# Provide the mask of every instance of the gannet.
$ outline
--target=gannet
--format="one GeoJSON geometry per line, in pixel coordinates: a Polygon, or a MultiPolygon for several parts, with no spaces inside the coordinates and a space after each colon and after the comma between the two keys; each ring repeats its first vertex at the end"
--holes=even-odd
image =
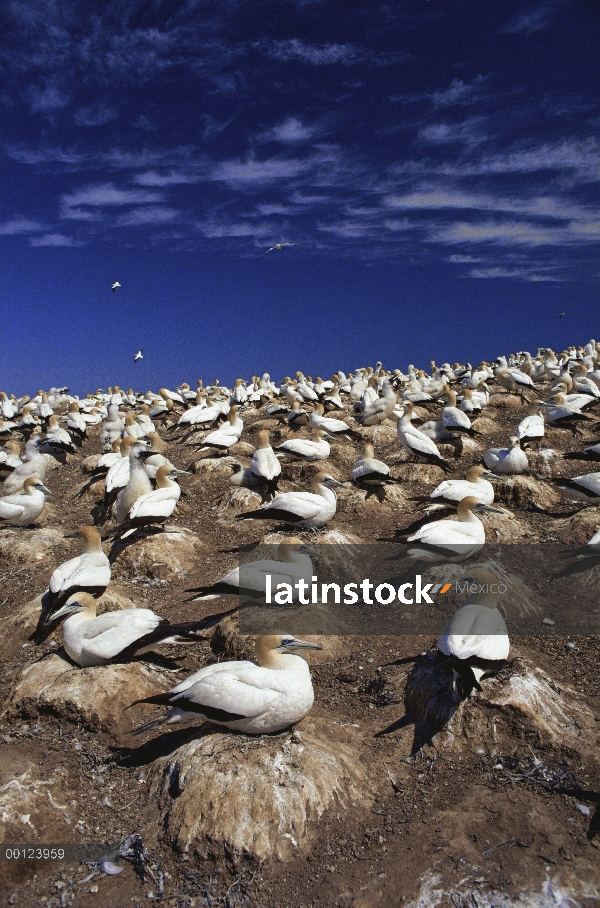
{"type": "Polygon", "coordinates": [[[279,251],[286,247],[294,246],[298,244],[287,242],[281,242],[283,243],[278,243],[266,250],[265,255],[273,251],[279,251]]]}
{"type": "Polygon", "coordinates": [[[156,489],[142,495],[137,498],[130,509],[126,519],[119,521],[119,501],[117,512],[117,520],[120,526],[115,536],[124,539],[134,531],[142,527],[162,525],[173,514],[181,493],[180,486],[169,477],[186,472],[175,468],[171,469],[167,466],[160,466],[156,473],[156,489]]]}
{"type": "Polygon", "coordinates": [[[64,603],[73,593],[87,592],[96,597],[101,596],[110,582],[111,572],[109,561],[102,549],[100,534],[93,526],[80,526],[78,530],[65,536],[65,538],[81,538],[84,543],[84,550],[82,554],[59,565],[52,573],[49,584],[49,594],[46,600],[47,610],[54,611],[64,603]]]}
{"type": "Polygon", "coordinates": [[[288,457],[294,460],[302,460],[309,461],[324,460],[328,458],[330,454],[330,446],[327,440],[328,437],[324,430],[314,430],[312,439],[288,439],[276,448],[276,456],[281,457],[288,457]]]}
{"type": "Polygon", "coordinates": [[[418,429],[412,425],[411,421],[413,414],[413,405],[409,400],[404,407],[404,413],[398,424],[397,430],[399,439],[404,448],[416,458],[423,457],[427,462],[439,465],[447,472],[450,468],[449,463],[442,458],[434,442],[418,429]]]}
{"type": "Polygon", "coordinates": [[[260,430],[258,436],[258,444],[253,454],[250,466],[251,475],[257,480],[259,485],[266,487],[268,493],[272,496],[277,490],[278,483],[281,472],[281,466],[278,459],[271,446],[270,441],[270,434],[268,430],[260,430]]]}
{"type": "Polygon", "coordinates": [[[510,644],[505,622],[497,608],[499,596],[497,579],[490,571],[479,568],[471,570],[468,577],[461,578],[464,582],[476,584],[480,590],[469,595],[464,604],[456,613],[440,635],[438,646],[440,651],[450,657],[454,673],[454,683],[461,700],[467,699],[474,688],[481,691],[480,680],[486,675],[498,670],[505,664],[509,654],[510,644]]]}
{"type": "MultiPolygon", "coordinates": [[[[450,504],[455,505],[467,496],[473,497],[484,504],[491,505],[494,500],[494,490],[492,484],[485,478],[493,475],[484,466],[474,465],[467,471],[465,479],[453,480],[443,480],[428,497],[437,504],[450,504]]],[[[417,500],[428,500],[426,495],[417,500]]]]}
{"type": "MultiPolygon", "coordinates": [[[[116,513],[117,523],[122,526],[129,517],[131,509],[138,498],[146,495],[152,491],[150,480],[141,460],[138,456],[146,450],[145,446],[135,439],[129,450],[128,457],[129,471],[127,483],[118,493],[116,497],[116,513]]],[[[108,492],[108,476],[107,478],[107,494],[108,492]]],[[[124,444],[128,441],[124,439],[124,444]]]]}
{"type": "Polygon", "coordinates": [[[134,361],[134,363],[144,358],[143,354],[143,350],[141,347],[134,355],[133,363],[134,361]]]}
{"type": "Polygon", "coordinates": [[[527,456],[521,449],[521,442],[517,435],[509,437],[509,448],[503,449],[494,448],[486,450],[483,456],[484,463],[494,474],[516,474],[525,472],[529,466],[527,456]]]}
{"type": "Polygon", "coordinates": [[[318,402],[314,411],[310,414],[309,423],[313,428],[317,430],[321,429],[334,436],[339,435],[344,435],[362,439],[362,436],[342,420],[324,416],[324,408],[322,404],[318,402]]]}
{"type": "Polygon", "coordinates": [[[361,454],[352,467],[351,479],[354,484],[367,491],[367,498],[372,494],[376,494],[380,501],[385,497],[385,484],[399,481],[392,478],[388,466],[383,462],[375,458],[374,446],[370,443],[365,443],[361,454]]]}
{"type": "Polygon", "coordinates": [[[277,732],[297,723],[310,711],[314,701],[314,696],[308,664],[293,650],[318,650],[320,646],[299,640],[293,635],[259,635],[255,644],[256,664],[250,661],[222,662],[205,667],[166,693],[136,701],[171,707],[161,718],[136,729],[135,734],[141,734],[158,727],[192,719],[208,721],[248,734],[265,734],[277,732]]]}
{"type": "Polygon", "coordinates": [[[45,505],[45,492],[48,496],[52,494],[36,476],[32,475],[24,480],[22,492],[0,498],[0,526],[18,526],[25,527],[30,525],[41,515],[45,505]]]}
{"type": "Polygon", "coordinates": [[[317,473],[311,480],[312,492],[293,492],[280,494],[274,499],[260,509],[237,515],[237,519],[263,519],[281,521],[299,526],[318,528],[325,526],[335,515],[337,502],[335,493],[328,486],[341,486],[342,484],[326,473],[317,473]]]}
{"type": "Polygon", "coordinates": [[[470,419],[465,412],[456,406],[457,400],[457,395],[450,388],[444,392],[448,403],[442,408],[441,421],[446,429],[450,432],[464,433],[472,436],[475,433],[471,425],[470,419]]]}
{"type": "MultiPolygon", "coordinates": [[[[574,435],[578,432],[577,424],[580,422],[597,422],[591,415],[581,412],[580,408],[566,401],[565,395],[559,392],[554,395],[550,400],[540,405],[546,409],[546,417],[548,424],[554,427],[563,427],[570,428],[574,435]]],[[[592,403],[595,399],[590,397],[592,403]]]]}
{"type": "Polygon", "coordinates": [[[508,392],[517,392],[523,397],[524,389],[536,390],[532,380],[529,376],[517,369],[496,368],[494,372],[496,381],[508,392]]]}
{"type": "Polygon", "coordinates": [[[236,487],[241,487],[255,489],[259,486],[259,481],[254,478],[249,467],[245,468],[242,463],[236,462],[231,465],[232,473],[229,479],[229,485],[236,487]]]}
{"type": "Polygon", "coordinates": [[[264,597],[266,588],[265,575],[272,575],[272,589],[277,590],[277,584],[282,582],[292,585],[302,578],[308,583],[312,582],[313,567],[309,556],[299,551],[303,543],[298,537],[288,537],[279,544],[276,558],[265,559],[244,563],[241,567],[237,567],[211,585],[187,589],[186,591],[194,594],[188,601],[208,599],[219,597],[226,598],[234,598],[239,596],[241,591],[246,596],[264,597]]]}
{"type": "Polygon", "coordinates": [[[295,400],[292,404],[292,408],[287,415],[287,420],[288,424],[293,430],[297,430],[299,428],[308,424],[309,420],[307,412],[301,409],[299,401],[295,400]]]}
{"type": "Polygon", "coordinates": [[[600,472],[595,472],[575,477],[570,479],[554,478],[547,480],[555,484],[569,492],[571,496],[581,500],[596,503],[600,500],[600,472]]]}
{"type": "Polygon", "coordinates": [[[415,533],[407,538],[409,542],[418,541],[429,546],[444,547],[473,543],[480,544],[485,544],[485,527],[473,511],[489,511],[493,513],[503,513],[500,510],[482,502],[474,495],[463,498],[458,504],[457,509],[458,520],[437,520],[423,526],[415,533]]]}
{"type": "Polygon", "coordinates": [[[0,448],[0,480],[4,479],[18,467],[21,466],[22,462],[19,456],[20,450],[20,445],[15,441],[9,439],[1,450],[0,448]]]}
{"type": "Polygon", "coordinates": [[[530,442],[535,442],[539,444],[544,435],[544,418],[540,411],[542,404],[540,401],[530,401],[528,404],[528,416],[521,420],[515,432],[516,436],[520,439],[521,445],[523,447],[530,442]]]}
{"type": "Polygon", "coordinates": [[[69,407],[67,418],[67,428],[74,443],[80,447],[85,439],[87,430],[87,424],[79,411],[79,406],[77,401],[72,401],[69,407]]]}
{"type": "Polygon", "coordinates": [[[227,452],[230,447],[238,442],[243,430],[243,422],[238,416],[238,405],[233,405],[229,411],[228,420],[224,423],[216,430],[208,434],[203,440],[199,450],[203,451],[210,448],[214,448],[219,451],[227,452]]]}
{"type": "Polygon", "coordinates": [[[600,461],[600,443],[585,448],[583,452],[568,452],[563,454],[563,457],[567,459],[573,459],[591,461],[593,462],[600,461]]]}
{"type": "Polygon", "coordinates": [[[115,292],[117,288],[121,287],[121,285],[118,281],[114,281],[111,285],[111,289],[113,293],[115,292]]]}
{"type": "Polygon", "coordinates": [[[40,482],[44,482],[49,462],[49,456],[41,452],[40,447],[44,444],[43,440],[40,436],[34,435],[27,442],[25,448],[25,455],[27,459],[14,469],[7,477],[4,482],[3,490],[5,495],[9,495],[20,492],[23,488],[25,480],[31,476],[35,476],[40,482]]]}
{"type": "Polygon", "coordinates": [[[83,667],[99,666],[108,662],[127,661],[140,654],[151,651],[158,645],[190,643],[199,640],[199,632],[212,626],[231,612],[226,612],[193,622],[173,624],[148,609],[138,608],[125,609],[96,615],[96,600],[87,592],[80,592],[70,597],[67,603],[52,615],[50,631],[62,620],[64,650],[73,662],[83,667]]]}

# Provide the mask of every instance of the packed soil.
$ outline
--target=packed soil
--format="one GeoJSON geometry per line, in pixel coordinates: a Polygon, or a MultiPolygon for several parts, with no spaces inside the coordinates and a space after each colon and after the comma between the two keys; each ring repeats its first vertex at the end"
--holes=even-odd
{"type": "MultiPolygon", "coordinates": [[[[559,746],[509,720],[495,742],[472,731],[459,747],[445,748],[436,737],[415,755],[413,725],[404,722],[403,690],[412,667],[436,647],[436,637],[343,637],[333,641],[320,661],[310,660],[316,702],[309,717],[325,722],[331,742],[355,738],[366,766],[371,806],[330,809],[320,818],[309,852],[288,862],[262,861],[222,850],[203,860],[177,853],[167,842],[148,802],[149,772],[155,759],[171,753],[199,732],[195,725],[140,740],[131,735],[136,719],[115,730],[92,728],[51,712],[28,715],[10,708],[10,697],[25,667],[60,650],[60,630],[40,648],[28,642],[29,633],[11,620],[24,604],[45,592],[53,567],[80,552],[79,542],[66,539],[38,557],[3,548],[0,618],[5,629],[0,641],[1,742],[0,794],[28,767],[35,779],[52,781],[61,797],[59,813],[56,793],[38,805],[34,825],[28,814],[10,829],[14,843],[120,843],[126,836],[138,835],[138,859],[120,859],[121,873],[107,874],[96,864],[34,862],[0,864],[0,889],[4,904],[58,906],[145,905],[158,900],[171,907],[223,906],[375,908],[401,903],[415,906],[564,905],[600,906],[597,883],[600,879],[600,764],[581,749],[559,746]]],[[[190,602],[186,588],[212,583],[237,564],[238,547],[263,540],[270,527],[250,521],[236,521],[227,471],[201,471],[180,478],[184,494],[169,526],[183,526],[203,542],[202,553],[179,574],[154,565],[137,575],[119,555],[113,566],[113,579],[131,600],[174,621],[193,620],[217,610],[215,602],[190,602]]],[[[337,513],[329,528],[367,542],[396,538],[421,515],[420,504],[408,499],[429,493],[442,476],[422,482],[397,442],[376,446],[376,455],[390,464],[407,502],[401,506],[356,499],[355,491],[339,490],[337,513]]],[[[521,655],[548,675],[558,689],[568,689],[577,702],[600,717],[599,637],[560,637],[549,633],[514,638],[511,659],[521,655]]],[[[100,453],[99,430],[92,427],[81,451],[48,473],[46,483],[54,494],[36,525],[66,535],[87,522],[104,483],[77,499],[73,494],[88,477],[82,459],[100,453]]],[[[253,658],[253,640],[218,631],[196,646],[161,648],[163,663],[179,668],[178,680],[220,658],[253,658]]],[[[518,401],[510,407],[497,395],[485,413],[494,429],[478,440],[481,449],[452,460],[452,478],[462,478],[486,447],[503,446],[526,411],[518,401]]],[[[562,492],[560,502],[547,510],[523,499],[506,503],[527,534],[526,543],[553,541],[556,523],[580,508],[562,492]]],[[[331,457],[324,467],[346,481],[361,444],[351,439],[333,443],[331,457]]],[[[555,429],[544,445],[560,453],[585,447],[598,439],[586,427],[581,438],[555,429]]],[[[170,441],[169,458],[182,469],[199,456],[167,431],[168,423],[158,430],[170,441]]],[[[314,465],[286,465],[280,489],[303,488],[314,465]]],[[[595,470],[594,464],[560,459],[552,474],[574,476],[595,470]]],[[[263,413],[250,411],[242,439],[254,447],[263,413]]],[[[273,421],[272,444],[287,437],[288,430],[273,421]]],[[[232,735],[232,746],[243,757],[244,737],[232,735]]],[[[23,542],[37,532],[35,528],[18,531],[23,542]]],[[[314,533],[293,531],[307,542],[315,542],[314,533]]],[[[237,458],[248,466],[248,453],[237,458]]]]}

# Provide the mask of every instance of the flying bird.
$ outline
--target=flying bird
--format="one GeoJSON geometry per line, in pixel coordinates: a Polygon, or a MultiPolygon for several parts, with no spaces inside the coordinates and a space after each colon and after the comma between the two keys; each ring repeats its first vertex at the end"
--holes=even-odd
{"type": "Polygon", "coordinates": [[[139,360],[144,358],[143,353],[143,349],[139,349],[137,353],[135,353],[133,362],[135,363],[139,360]]]}
{"type": "Polygon", "coordinates": [[[562,312],[559,314],[559,318],[561,318],[565,316],[566,314],[566,312],[562,312]]]}
{"type": "Polygon", "coordinates": [[[283,242],[285,243],[279,243],[274,245],[268,249],[266,250],[265,255],[272,251],[279,250],[283,249],[285,247],[298,245],[296,244],[291,243],[287,242],[283,242]]]}
{"type": "Polygon", "coordinates": [[[113,293],[115,292],[117,288],[121,287],[121,285],[118,281],[114,281],[111,285],[111,289],[113,293]]]}

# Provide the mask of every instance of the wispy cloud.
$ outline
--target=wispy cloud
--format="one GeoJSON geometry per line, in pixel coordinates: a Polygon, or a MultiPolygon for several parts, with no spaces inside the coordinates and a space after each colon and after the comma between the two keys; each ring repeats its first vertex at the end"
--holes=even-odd
{"type": "Polygon", "coordinates": [[[104,183],[84,187],[62,196],[61,201],[67,207],[96,206],[96,207],[128,205],[159,202],[163,200],[163,194],[155,191],[132,189],[119,189],[112,183],[104,183]]]}
{"type": "Polygon", "coordinates": [[[162,173],[152,170],[134,176],[133,180],[137,185],[152,187],[164,187],[174,185],[192,184],[198,182],[200,178],[199,174],[176,172],[172,170],[166,173],[162,173]]]}
{"type": "Polygon", "coordinates": [[[50,80],[43,86],[31,86],[26,92],[26,100],[32,112],[37,113],[50,113],[63,108],[69,104],[70,100],[69,94],[62,90],[54,80],[50,80]]]}
{"type": "Polygon", "coordinates": [[[537,7],[519,15],[511,19],[503,26],[499,30],[499,34],[516,34],[524,32],[528,34],[544,29],[549,23],[553,14],[557,7],[558,3],[546,2],[537,7]]]}
{"type": "Polygon", "coordinates": [[[150,205],[148,206],[136,208],[118,217],[116,221],[117,226],[141,226],[171,223],[180,218],[181,214],[179,210],[165,206],[150,205]]]}
{"type": "Polygon", "coordinates": [[[43,225],[37,221],[21,217],[17,217],[0,224],[0,235],[7,236],[12,236],[25,234],[43,230],[43,225]]]}
{"type": "Polygon", "coordinates": [[[275,59],[285,62],[296,61],[315,66],[342,64],[347,66],[360,64],[382,66],[408,59],[411,55],[399,52],[395,54],[376,53],[349,43],[333,43],[317,45],[306,43],[297,38],[266,42],[266,41],[257,42],[254,46],[263,53],[275,59]]]}
{"type": "Polygon", "coordinates": [[[465,143],[469,145],[476,145],[486,140],[488,136],[483,132],[484,117],[473,117],[459,123],[440,123],[427,125],[420,130],[418,135],[420,140],[427,143],[442,145],[443,144],[465,143]]]}
{"type": "Polygon", "coordinates": [[[70,247],[80,245],[80,244],[72,238],[63,234],[57,233],[51,233],[36,237],[32,237],[29,244],[33,247],[70,247]]]}
{"type": "Polygon", "coordinates": [[[233,238],[254,237],[259,238],[272,237],[274,234],[274,229],[272,225],[264,223],[247,221],[231,220],[231,221],[207,219],[206,221],[196,223],[197,227],[202,234],[208,238],[233,238]]]}
{"type": "Polygon", "coordinates": [[[471,83],[465,83],[462,79],[455,78],[447,89],[432,92],[431,100],[434,107],[447,107],[459,105],[466,105],[474,103],[477,99],[479,91],[485,80],[482,75],[478,75],[471,83]]]}
{"type": "Polygon", "coordinates": [[[541,269],[522,267],[493,266],[468,269],[468,276],[472,278],[479,279],[509,278],[527,282],[564,282],[565,278],[556,274],[554,269],[541,269]]]}
{"type": "Polygon", "coordinates": [[[225,183],[232,187],[237,189],[261,187],[291,179],[307,172],[311,166],[309,162],[296,159],[274,158],[260,161],[250,157],[245,161],[235,160],[222,162],[216,165],[212,171],[210,178],[211,180],[225,183]]]}
{"type": "Polygon", "coordinates": [[[481,222],[457,222],[432,229],[429,239],[442,244],[495,244],[499,246],[522,246],[526,247],[561,246],[583,241],[600,242],[600,228],[598,224],[591,226],[589,231],[582,231],[578,225],[555,227],[544,227],[524,221],[497,221],[488,220],[481,222]]]}
{"type": "Polygon", "coordinates": [[[256,140],[260,142],[268,142],[272,141],[284,144],[295,144],[309,141],[314,138],[319,134],[319,129],[315,126],[305,125],[299,117],[287,117],[284,121],[267,130],[257,134],[256,140]]]}
{"type": "Polygon", "coordinates": [[[74,122],[79,126],[92,127],[103,125],[117,117],[117,112],[113,109],[100,103],[96,103],[88,107],[79,108],[73,115],[74,122]]]}

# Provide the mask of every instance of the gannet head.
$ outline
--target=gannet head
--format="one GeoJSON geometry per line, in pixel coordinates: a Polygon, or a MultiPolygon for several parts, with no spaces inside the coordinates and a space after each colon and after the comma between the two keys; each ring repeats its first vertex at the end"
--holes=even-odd
{"type": "Polygon", "coordinates": [[[330,475],[324,472],[319,472],[313,476],[311,480],[312,491],[318,493],[320,485],[323,485],[329,487],[342,486],[343,484],[335,479],[330,475]]]}
{"type": "Polygon", "coordinates": [[[78,592],[69,598],[65,604],[56,612],[48,616],[53,625],[57,620],[61,620],[71,615],[84,611],[88,612],[90,618],[96,617],[96,602],[92,595],[85,592],[78,592]]]}
{"type": "Polygon", "coordinates": [[[297,537],[288,537],[279,544],[278,551],[278,558],[282,561],[290,561],[296,551],[305,544],[297,537]]]}
{"type": "Polygon", "coordinates": [[[492,477],[497,478],[494,474],[487,470],[484,466],[479,465],[475,465],[470,467],[466,474],[466,480],[470,482],[477,482],[478,479],[482,477],[488,478],[492,477]]]}
{"type": "Polygon", "coordinates": [[[457,513],[460,520],[470,520],[472,512],[477,512],[488,511],[494,513],[504,513],[500,510],[492,507],[483,503],[475,496],[467,496],[460,501],[457,508],[457,513]]]}
{"type": "Polygon", "coordinates": [[[463,583],[476,584],[479,588],[470,594],[464,604],[476,604],[496,609],[499,597],[498,586],[498,581],[494,573],[487,569],[474,567],[466,575],[461,578],[459,582],[463,583]]]}
{"type": "Polygon", "coordinates": [[[79,527],[75,532],[65,535],[64,538],[82,538],[86,544],[86,549],[97,548],[101,551],[101,537],[96,527],[84,525],[79,527]]]}
{"type": "Polygon", "coordinates": [[[255,642],[255,647],[256,659],[259,665],[266,667],[277,667],[277,656],[285,654],[296,654],[295,651],[302,650],[319,650],[323,647],[299,639],[290,634],[270,634],[268,635],[260,635],[255,642]]]}
{"type": "Polygon", "coordinates": [[[48,488],[41,482],[38,477],[34,476],[29,476],[25,481],[23,485],[23,492],[26,494],[31,494],[32,489],[36,489],[43,492],[47,495],[52,496],[52,494],[48,488]]]}
{"type": "Polygon", "coordinates": [[[375,455],[374,448],[373,444],[369,443],[365,443],[363,447],[362,458],[365,459],[373,459],[375,455]]]}
{"type": "Polygon", "coordinates": [[[261,449],[266,449],[270,447],[270,434],[269,430],[265,429],[259,431],[258,436],[258,443],[257,447],[261,449]]]}

